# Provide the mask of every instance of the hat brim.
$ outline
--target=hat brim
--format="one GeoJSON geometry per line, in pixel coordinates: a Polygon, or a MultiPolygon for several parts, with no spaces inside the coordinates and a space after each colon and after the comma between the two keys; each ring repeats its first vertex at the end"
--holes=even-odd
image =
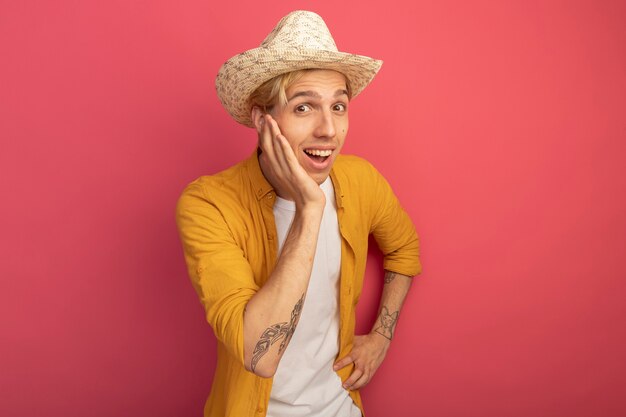
{"type": "Polygon", "coordinates": [[[239,54],[229,60],[220,68],[216,80],[216,87],[218,96],[223,106],[236,121],[248,127],[253,127],[248,100],[251,94],[263,83],[279,75],[300,69],[328,69],[337,71],[345,75],[350,84],[353,99],[373,80],[382,65],[382,61],[365,56],[335,51],[300,49],[272,49],[260,47],[239,54]]]}

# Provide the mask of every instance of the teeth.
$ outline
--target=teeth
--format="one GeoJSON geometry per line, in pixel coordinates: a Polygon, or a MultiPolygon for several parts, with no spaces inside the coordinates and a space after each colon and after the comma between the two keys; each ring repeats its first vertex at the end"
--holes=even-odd
{"type": "Polygon", "coordinates": [[[332,150],[322,150],[308,149],[304,151],[311,155],[325,157],[329,156],[332,154],[332,150]]]}

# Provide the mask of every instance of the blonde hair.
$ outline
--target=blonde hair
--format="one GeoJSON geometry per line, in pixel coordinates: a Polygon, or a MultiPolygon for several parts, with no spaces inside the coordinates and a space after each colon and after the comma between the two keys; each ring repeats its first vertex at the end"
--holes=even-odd
{"type": "MultiPolygon", "coordinates": [[[[301,69],[279,75],[265,82],[254,91],[250,96],[248,100],[248,104],[250,109],[256,106],[260,108],[266,113],[272,110],[275,105],[279,103],[286,105],[288,101],[286,94],[286,90],[302,77],[305,73],[314,69],[301,69]]],[[[346,86],[348,93],[348,97],[351,98],[352,94],[349,81],[346,76],[346,86]]]]}

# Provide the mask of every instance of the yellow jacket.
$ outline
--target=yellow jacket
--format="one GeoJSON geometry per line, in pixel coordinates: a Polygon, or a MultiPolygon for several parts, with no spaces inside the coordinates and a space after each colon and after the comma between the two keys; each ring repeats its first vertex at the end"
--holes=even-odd
{"type": "MultiPolygon", "coordinates": [[[[211,391],[204,408],[204,417],[241,416],[265,416],[273,379],[259,377],[244,369],[243,319],[244,309],[249,299],[263,286],[273,269],[277,258],[277,241],[273,210],[276,194],[263,175],[255,152],[251,157],[232,167],[215,175],[200,177],[185,188],[178,202],[176,216],[189,274],[217,339],[217,365],[211,391]]],[[[334,186],[341,237],[340,320],[340,348],[338,358],[343,357],[351,351],[355,327],[355,308],[361,292],[367,256],[368,235],[373,235],[384,256],[384,269],[409,276],[417,275],[421,270],[418,239],[411,220],[402,208],[385,179],[366,161],[357,157],[339,155],[330,174],[334,186]]],[[[349,366],[337,371],[342,381],[346,381],[353,368],[349,366]]],[[[349,394],[362,411],[361,399],[358,390],[349,394]]]]}

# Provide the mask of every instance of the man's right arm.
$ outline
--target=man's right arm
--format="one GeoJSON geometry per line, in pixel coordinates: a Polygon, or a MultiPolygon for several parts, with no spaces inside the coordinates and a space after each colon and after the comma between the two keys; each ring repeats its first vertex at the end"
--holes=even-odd
{"type": "Polygon", "coordinates": [[[212,197],[206,194],[204,185],[191,183],[178,200],[176,218],[190,278],[206,311],[206,317],[217,338],[236,359],[248,370],[262,377],[272,377],[296,327],[304,301],[314,258],[322,210],[308,204],[296,211],[293,221],[276,264],[262,288],[256,284],[253,269],[240,246],[236,241],[218,206],[212,202],[212,197]]]}
{"type": "Polygon", "coordinates": [[[202,188],[195,184],[189,186],[179,200],[177,208],[177,222],[191,279],[207,314],[207,320],[213,328],[216,336],[247,369],[262,377],[272,377],[298,323],[305,298],[314,259],[321,220],[325,203],[325,195],[318,185],[300,166],[287,141],[281,134],[275,121],[268,116],[262,116],[264,122],[259,130],[259,145],[262,150],[259,160],[264,174],[281,197],[293,200],[296,206],[295,216],[275,266],[263,287],[259,288],[255,282],[251,266],[233,237],[219,209],[207,198],[202,188]]]}
{"type": "Polygon", "coordinates": [[[264,174],[280,196],[295,201],[296,212],[275,267],[265,285],[248,301],[244,316],[244,362],[247,369],[260,376],[267,377],[273,376],[280,360],[296,328],[304,302],[315,255],[321,220],[325,203],[325,196],[319,186],[300,165],[286,139],[281,133],[276,122],[268,115],[253,111],[253,116],[259,135],[259,145],[261,149],[260,164],[264,174]]]}
{"type": "Polygon", "coordinates": [[[275,372],[281,357],[293,335],[304,303],[316,247],[319,228],[320,215],[314,212],[297,211],[274,270],[266,283],[248,302],[244,316],[244,351],[245,365],[247,369],[262,377],[271,377],[275,372]]]}

